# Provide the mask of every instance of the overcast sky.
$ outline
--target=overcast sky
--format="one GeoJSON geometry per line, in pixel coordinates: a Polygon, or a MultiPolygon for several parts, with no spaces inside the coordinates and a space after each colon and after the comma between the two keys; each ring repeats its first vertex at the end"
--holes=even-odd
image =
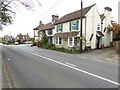
{"type": "MultiPolygon", "coordinates": [[[[37,0],[40,1],[41,5],[40,8],[36,3],[36,6],[34,8],[35,11],[27,11],[24,7],[20,6],[19,9],[19,11],[17,11],[16,18],[13,24],[8,26],[3,29],[3,31],[0,31],[0,37],[4,36],[5,35],[10,35],[10,31],[11,33],[11,35],[15,36],[20,33],[25,34],[29,33],[29,35],[33,37],[33,28],[37,27],[39,25],[39,21],[42,20],[44,24],[47,23],[51,22],[52,20],[51,15],[58,15],[60,17],[64,16],[64,15],[75,11],[80,9],[81,8],[80,3],[81,5],[81,0],[37,0]]],[[[118,3],[120,0],[83,0],[83,7],[85,7],[95,4],[97,5],[98,12],[101,14],[104,13],[104,7],[109,6],[107,7],[111,7],[113,11],[112,12],[113,21],[114,19],[117,23],[118,21],[118,3]]]]}

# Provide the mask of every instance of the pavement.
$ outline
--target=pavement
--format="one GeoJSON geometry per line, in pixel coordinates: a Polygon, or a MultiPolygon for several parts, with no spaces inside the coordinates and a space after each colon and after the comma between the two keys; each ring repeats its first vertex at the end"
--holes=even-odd
{"type": "Polygon", "coordinates": [[[93,50],[87,51],[80,54],[78,55],[83,57],[85,58],[88,58],[96,60],[107,61],[107,62],[118,63],[118,54],[115,47],[109,47],[111,48],[106,48],[93,50]]]}
{"type": "MultiPolygon", "coordinates": [[[[76,55],[84,58],[88,58],[94,60],[96,60],[99,61],[97,60],[101,61],[105,61],[118,64],[118,58],[119,60],[118,55],[116,48],[114,47],[108,47],[110,48],[97,49],[93,50],[85,51],[83,53],[76,55]]],[[[39,47],[33,46],[33,48],[37,48],[39,47]]],[[[30,45],[27,45],[27,47],[30,47],[30,45]]]]}

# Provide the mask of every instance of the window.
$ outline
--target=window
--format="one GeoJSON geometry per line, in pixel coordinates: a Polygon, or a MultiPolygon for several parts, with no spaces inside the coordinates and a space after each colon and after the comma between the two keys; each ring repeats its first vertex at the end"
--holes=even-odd
{"type": "Polygon", "coordinates": [[[46,34],[46,33],[45,29],[43,32],[42,30],[42,35],[46,34]]]}
{"type": "Polygon", "coordinates": [[[48,31],[48,35],[52,35],[52,29],[49,29],[48,31]]]}
{"type": "Polygon", "coordinates": [[[68,40],[68,46],[77,46],[77,37],[70,37],[68,38],[69,42],[68,40]]]}
{"type": "Polygon", "coordinates": [[[59,44],[62,44],[62,40],[63,39],[59,38],[59,44]]]}
{"type": "Polygon", "coordinates": [[[60,25],[57,25],[57,32],[62,32],[62,24],[58,24],[60,25]]]}
{"type": "Polygon", "coordinates": [[[56,44],[58,44],[58,37],[56,37],[56,44]]]}
{"type": "Polygon", "coordinates": [[[60,37],[56,37],[56,45],[61,45],[62,43],[62,38],[60,37]]]}
{"type": "Polygon", "coordinates": [[[100,24],[97,25],[97,30],[100,30],[100,24]]]}
{"type": "Polygon", "coordinates": [[[72,22],[71,25],[72,30],[76,30],[76,22],[72,22]]]}
{"type": "Polygon", "coordinates": [[[73,30],[79,30],[79,21],[73,21],[75,22],[70,22],[70,31],[73,30]]]}
{"type": "Polygon", "coordinates": [[[47,39],[48,43],[52,43],[52,37],[47,37],[47,39]]]}
{"type": "Polygon", "coordinates": [[[73,46],[73,38],[71,36],[69,39],[69,46],[73,46]]]}

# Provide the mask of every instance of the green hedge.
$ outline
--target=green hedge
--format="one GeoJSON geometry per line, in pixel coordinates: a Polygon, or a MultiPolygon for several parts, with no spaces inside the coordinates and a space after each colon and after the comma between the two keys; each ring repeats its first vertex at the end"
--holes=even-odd
{"type": "Polygon", "coordinates": [[[52,44],[48,44],[44,45],[40,45],[40,49],[41,48],[52,50],[63,52],[73,54],[79,54],[79,51],[70,49],[71,50],[67,49],[63,48],[65,47],[58,48],[54,46],[56,45],[52,44]]]}

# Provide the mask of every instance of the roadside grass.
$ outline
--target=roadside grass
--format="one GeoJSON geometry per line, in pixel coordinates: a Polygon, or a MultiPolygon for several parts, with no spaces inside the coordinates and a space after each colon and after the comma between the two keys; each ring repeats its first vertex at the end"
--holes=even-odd
{"type": "Polygon", "coordinates": [[[5,44],[8,45],[16,45],[14,44],[5,44]]]}

